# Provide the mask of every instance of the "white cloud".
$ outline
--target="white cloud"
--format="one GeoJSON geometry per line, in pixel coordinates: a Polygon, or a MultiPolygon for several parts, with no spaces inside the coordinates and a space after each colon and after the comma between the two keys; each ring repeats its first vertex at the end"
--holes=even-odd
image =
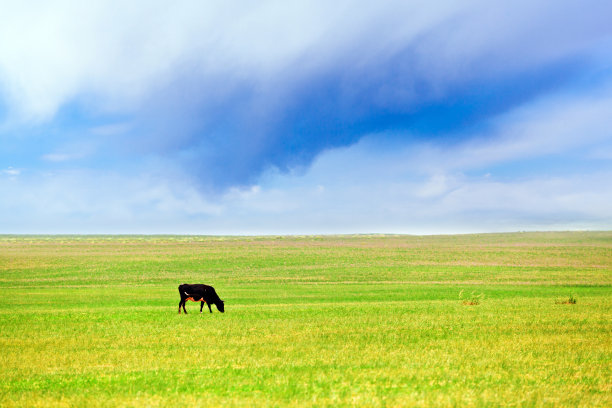
{"type": "Polygon", "coordinates": [[[551,157],[561,154],[570,154],[577,158],[581,150],[589,150],[583,154],[584,158],[594,157],[593,149],[600,146],[604,151],[612,140],[612,86],[608,85],[594,95],[554,95],[522,107],[492,120],[488,129],[483,133],[471,135],[463,142],[451,147],[432,142],[401,149],[394,155],[402,155],[406,158],[402,167],[404,171],[424,172],[430,174],[442,171],[466,171],[499,164],[510,163],[522,160],[551,157]]]}
{"type": "MultiPolygon", "coordinates": [[[[416,177],[409,179],[400,176],[361,180],[358,175],[362,170],[378,174],[376,168],[360,169],[352,174],[353,168],[343,168],[342,173],[328,173],[324,180],[306,175],[301,178],[282,176],[294,185],[291,189],[262,188],[258,195],[228,203],[228,212],[237,215],[233,220],[223,219],[215,220],[226,229],[252,233],[351,233],[356,232],[443,233],[528,230],[539,229],[612,229],[612,189],[606,188],[612,178],[612,171],[606,171],[589,174],[558,177],[535,174],[527,179],[515,180],[494,179],[490,176],[468,177],[458,173],[437,174],[432,177],[416,177]],[[318,189],[320,182],[327,183],[323,193],[318,189]]],[[[389,164],[389,157],[380,157],[379,166],[389,164]]],[[[351,156],[350,148],[344,154],[351,156]]],[[[316,163],[312,171],[318,171],[316,163]]]]}
{"type": "Polygon", "coordinates": [[[0,16],[0,81],[13,116],[27,119],[44,120],[52,117],[63,104],[79,96],[100,109],[129,112],[148,100],[156,90],[177,80],[187,71],[213,81],[220,77],[257,83],[280,82],[286,86],[342,60],[358,69],[364,64],[387,58],[409,46],[416,46],[414,68],[437,86],[462,78],[513,68],[519,70],[530,64],[543,63],[592,48],[602,48],[601,39],[611,35],[604,3],[595,2],[593,6],[563,2],[551,6],[525,1],[508,3],[479,0],[426,2],[422,1],[345,2],[307,1],[221,2],[184,1],[171,4],[164,1],[98,1],[77,2],[59,1],[26,1],[3,4],[0,16]],[[473,67],[485,61],[489,61],[477,71],[473,67]]]}
{"type": "Polygon", "coordinates": [[[21,170],[13,168],[14,167],[8,167],[8,168],[1,170],[0,171],[0,175],[4,175],[8,176],[13,177],[19,176],[21,174],[21,170]]]}
{"type": "Polygon", "coordinates": [[[83,156],[78,155],[72,155],[64,153],[50,153],[43,155],[42,158],[47,161],[54,162],[62,162],[77,159],[83,156]]]}
{"type": "Polygon", "coordinates": [[[55,163],[67,162],[85,159],[95,154],[99,147],[99,142],[91,139],[79,139],[77,140],[66,144],[51,152],[43,154],[41,157],[44,161],[55,163]]]}
{"type": "MultiPolygon", "coordinates": [[[[114,173],[86,171],[65,171],[45,174],[28,172],[18,178],[0,177],[0,189],[3,193],[0,202],[0,233],[162,233],[235,234],[393,232],[400,233],[444,233],[548,229],[612,229],[612,189],[608,188],[612,170],[557,176],[536,173],[523,179],[502,179],[493,175],[467,176],[458,169],[408,175],[388,169],[402,168],[405,157],[391,153],[371,155],[365,143],[353,147],[324,153],[309,171],[300,175],[270,174],[260,185],[242,190],[234,189],[222,196],[208,199],[179,173],[161,177],[142,169],[140,177],[114,173]]],[[[452,151],[445,151],[438,159],[442,168],[446,157],[452,151]]]]}
{"type": "Polygon", "coordinates": [[[204,77],[214,78],[219,75],[252,80],[276,79],[285,69],[297,63],[303,68],[307,66],[316,67],[326,63],[325,58],[336,58],[338,54],[373,35],[379,40],[390,41],[395,37],[414,36],[421,30],[440,20],[456,9],[456,5],[418,7],[393,1],[378,5],[320,2],[295,2],[267,1],[254,6],[241,2],[219,3],[189,1],[172,4],[162,1],[133,2],[109,1],[72,2],[66,1],[36,2],[26,1],[3,5],[0,17],[0,82],[4,87],[13,114],[25,119],[44,120],[52,117],[62,104],[80,95],[95,95],[96,106],[131,110],[167,81],[174,80],[188,67],[204,77]],[[381,34],[379,21],[395,20],[393,24],[384,25],[381,34]],[[398,12],[409,18],[400,20],[398,12]],[[405,14],[406,8],[413,12],[405,14]]]}
{"type": "Polygon", "coordinates": [[[0,201],[0,224],[2,233],[132,233],[195,232],[192,218],[204,218],[221,215],[223,209],[220,205],[206,201],[194,187],[175,179],[171,182],[140,170],[144,172],[137,176],[128,176],[106,171],[61,171],[49,173],[31,172],[17,180],[0,179],[0,190],[2,194],[0,201]]]}
{"type": "Polygon", "coordinates": [[[431,198],[443,195],[449,191],[449,183],[448,181],[449,177],[447,174],[439,173],[431,176],[429,180],[419,188],[416,190],[415,195],[421,198],[431,198]]]}

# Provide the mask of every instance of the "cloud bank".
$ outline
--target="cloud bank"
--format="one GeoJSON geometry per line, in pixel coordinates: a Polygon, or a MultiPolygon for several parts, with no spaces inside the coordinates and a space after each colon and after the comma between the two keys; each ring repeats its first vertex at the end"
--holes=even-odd
{"type": "Polygon", "coordinates": [[[467,231],[548,228],[609,228],[612,216],[603,204],[611,196],[605,181],[611,172],[612,50],[611,6],[605,1],[571,2],[412,1],[356,2],[233,2],[220,4],[201,2],[89,2],[85,4],[57,1],[8,4],[0,17],[0,210],[4,213],[2,232],[188,232],[192,233],[383,232],[467,231]]]}

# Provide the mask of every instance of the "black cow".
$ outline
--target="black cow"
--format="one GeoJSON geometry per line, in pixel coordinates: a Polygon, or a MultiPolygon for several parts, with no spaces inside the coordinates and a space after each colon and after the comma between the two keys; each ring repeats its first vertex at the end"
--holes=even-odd
{"type": "Polygon", "coordinates": [[[189,300],[196,302],[200,301],[201,303],[200,313],[201,313],[205,302],[209,309],[210,313],[212,313],[211,304],[215,304],[218,310],[223,313],[224,311],[224,301],[220,299],[215,290],[212,286],[201,284],[181,284],[178,288],[181,298],[179,305],[179,315],[181,312],[181,306],[186,315],[185,302],[189,300]]]}

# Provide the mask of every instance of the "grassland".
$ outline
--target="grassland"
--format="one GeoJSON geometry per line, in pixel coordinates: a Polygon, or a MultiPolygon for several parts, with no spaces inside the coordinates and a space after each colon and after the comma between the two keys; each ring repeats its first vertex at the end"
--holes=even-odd
{"type": "Polygon", "coordinates": [[[266,237],[248,238],[192,237],[54,237],[0,236],[0,406],[187,406],[191,407],[234,406],[612,406],[612,232],[538,233],[422,237],[400,236],[266,237]],[[226,303],[227,313],[199,314],[199,304],[188,303],[189,315],[178,315],[178,285],[182,282],[212,284],[226,303]],[[465,305],[465,301],[477,296],[478,305],[465,305]],[[562,303],[572,295],[577,304],[562,303]]]}

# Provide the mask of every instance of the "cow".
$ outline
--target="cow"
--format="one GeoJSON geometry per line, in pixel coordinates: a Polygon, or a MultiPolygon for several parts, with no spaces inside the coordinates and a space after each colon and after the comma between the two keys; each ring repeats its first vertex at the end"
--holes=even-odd
{"type": "Polygon", "coordinates": [[[200,314],[201,313],[205,302],[209,309],[210,313],[212,313],[211,304],[215,304],[218,310],[222,313],[224,313],[224,301],[220,299],[215,290],[212,286],[201,284],[183,284],[178,287],[181,299],[179,303],[179,315],[181,312],[181,306],[185,314],[187,314],[185,307],[186,300],[190,300],[196,302],[201,302],[200,314]]]}

